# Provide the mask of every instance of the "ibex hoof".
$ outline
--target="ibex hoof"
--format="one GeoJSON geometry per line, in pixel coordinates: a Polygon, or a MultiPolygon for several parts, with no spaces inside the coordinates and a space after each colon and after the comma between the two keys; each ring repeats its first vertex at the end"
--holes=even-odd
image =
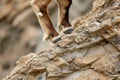
{"type": "Polygon", "coordinates": [[[61,40],[61,37],[59,36],[53,37],[46,35],[45,35],[43,39],[43,40],[47,40],[53,42],[51,43],[56,43],[61,40]]]}
{"type": "Polygon", "coordinates": [[[53,44],[54,43],[56,43],[61,40],[61,37],[59,36],[55,37],[52,39],[53,44]]]}
{"type": "Polygon", "coordinates": [[[68,34],[72,33],[73,29],[74,28],[69,27],[67,29],[66,27],[63,31],[64,34],[68,34]]]}

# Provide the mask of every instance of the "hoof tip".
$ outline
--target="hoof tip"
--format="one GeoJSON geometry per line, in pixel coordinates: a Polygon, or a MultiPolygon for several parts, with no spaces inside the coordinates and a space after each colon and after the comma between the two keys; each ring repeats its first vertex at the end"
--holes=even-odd
{"type": "Polygon", "coordinates": [[[60,38],[62,37],[58,36],[52,39],[53,44],[54,43],[56,43],[62,39],[60,38]]]}
{"type": "Polygon", "coordinates": [[[65,28],[63,31],[64,34],[68,34],[72,33],[73,29],[71,28],[65,28]]]}

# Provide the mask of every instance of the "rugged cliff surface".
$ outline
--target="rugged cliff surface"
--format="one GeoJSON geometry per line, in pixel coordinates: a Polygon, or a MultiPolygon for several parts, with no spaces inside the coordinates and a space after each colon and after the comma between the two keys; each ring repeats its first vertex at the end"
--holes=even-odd
{"type": "Polygon", "coordinates": [[[62,35],[62,40],[55,44],[51,48],[41,52],[37,54],[30,53],[29,55],[21,57],[16,63],[17,64],[13,71],[3,80],[120,80],[120,29],[120,0],[96,0],[95,4],[94,2],[93,10],[88,14],[85,17],[76,19],[73,23],[73,26],[74,30],[72,34],[64,35],[62,35]]]}
{"type": "MultiPolygon", "coordinates": [[[[40,26],[36,17],[32,9],[32,8],[29,3],[29,0],[0,0],[0,80],[4,79],[2,78],[9,74],[10,72],[15,66],[16,61],[22,56],[25,55],[29,54],[31,52],[39,52],[44,49],[49,47],[50,43],[46,41],[42,41],[42,36],[43,34],[41,30],[40,26]],[[48,46],[48,47],[45,46],[49,45],[48,46]]],[[[87,0],[73,0],[73,3],[70,9],[70,21],[71,21],[75,18],[79,16],[86,15],[84,14],[91,10],[93,0],[85,1],[87,0]],[[72,12],[76,12],[77,13],[72,13],[72,12]]],[[[57,4],[55,4],[55,0],[53,0],[51,4],[49,6],[50,15],[53,23],[54,23],[54,26],[57,26],[57,19],[56,21],[57,13],[57,4]]]]}

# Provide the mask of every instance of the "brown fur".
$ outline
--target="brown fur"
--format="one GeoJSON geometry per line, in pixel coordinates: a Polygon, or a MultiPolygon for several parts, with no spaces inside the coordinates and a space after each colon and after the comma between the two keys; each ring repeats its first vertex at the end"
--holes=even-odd
{"type": "MultiPolygon", "coordinates": [[[[33,8],[33,9],[37,16],[41,26],[44,32],[44,38],[47,39],[53,39],[53,38],[58,36],[59,35],[57,31],[56,33],[56,30],[55,30],[51,21],[48,13],[48,8],[47,10],[49,3],[53,0],[31,0],[31,4],[33,8]]],[[[59,29],[63,29],[62,30],[66,28],[71,27],[71,25],[69,21],[69,8],[72,2],[71,0],[56,0],[57,4],[59,8],[59,12],[58,25],[59,29]]]]}

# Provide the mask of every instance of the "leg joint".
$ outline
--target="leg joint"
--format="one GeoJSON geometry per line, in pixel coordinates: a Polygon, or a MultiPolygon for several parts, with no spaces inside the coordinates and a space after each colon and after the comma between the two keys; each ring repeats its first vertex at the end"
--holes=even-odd
{"type": "Polygon", "coordinates": [[[45,14],[47,11],[47,6],[44,6],[44,5],[40,7],[39,10],[41,13],[45,14]]]}

